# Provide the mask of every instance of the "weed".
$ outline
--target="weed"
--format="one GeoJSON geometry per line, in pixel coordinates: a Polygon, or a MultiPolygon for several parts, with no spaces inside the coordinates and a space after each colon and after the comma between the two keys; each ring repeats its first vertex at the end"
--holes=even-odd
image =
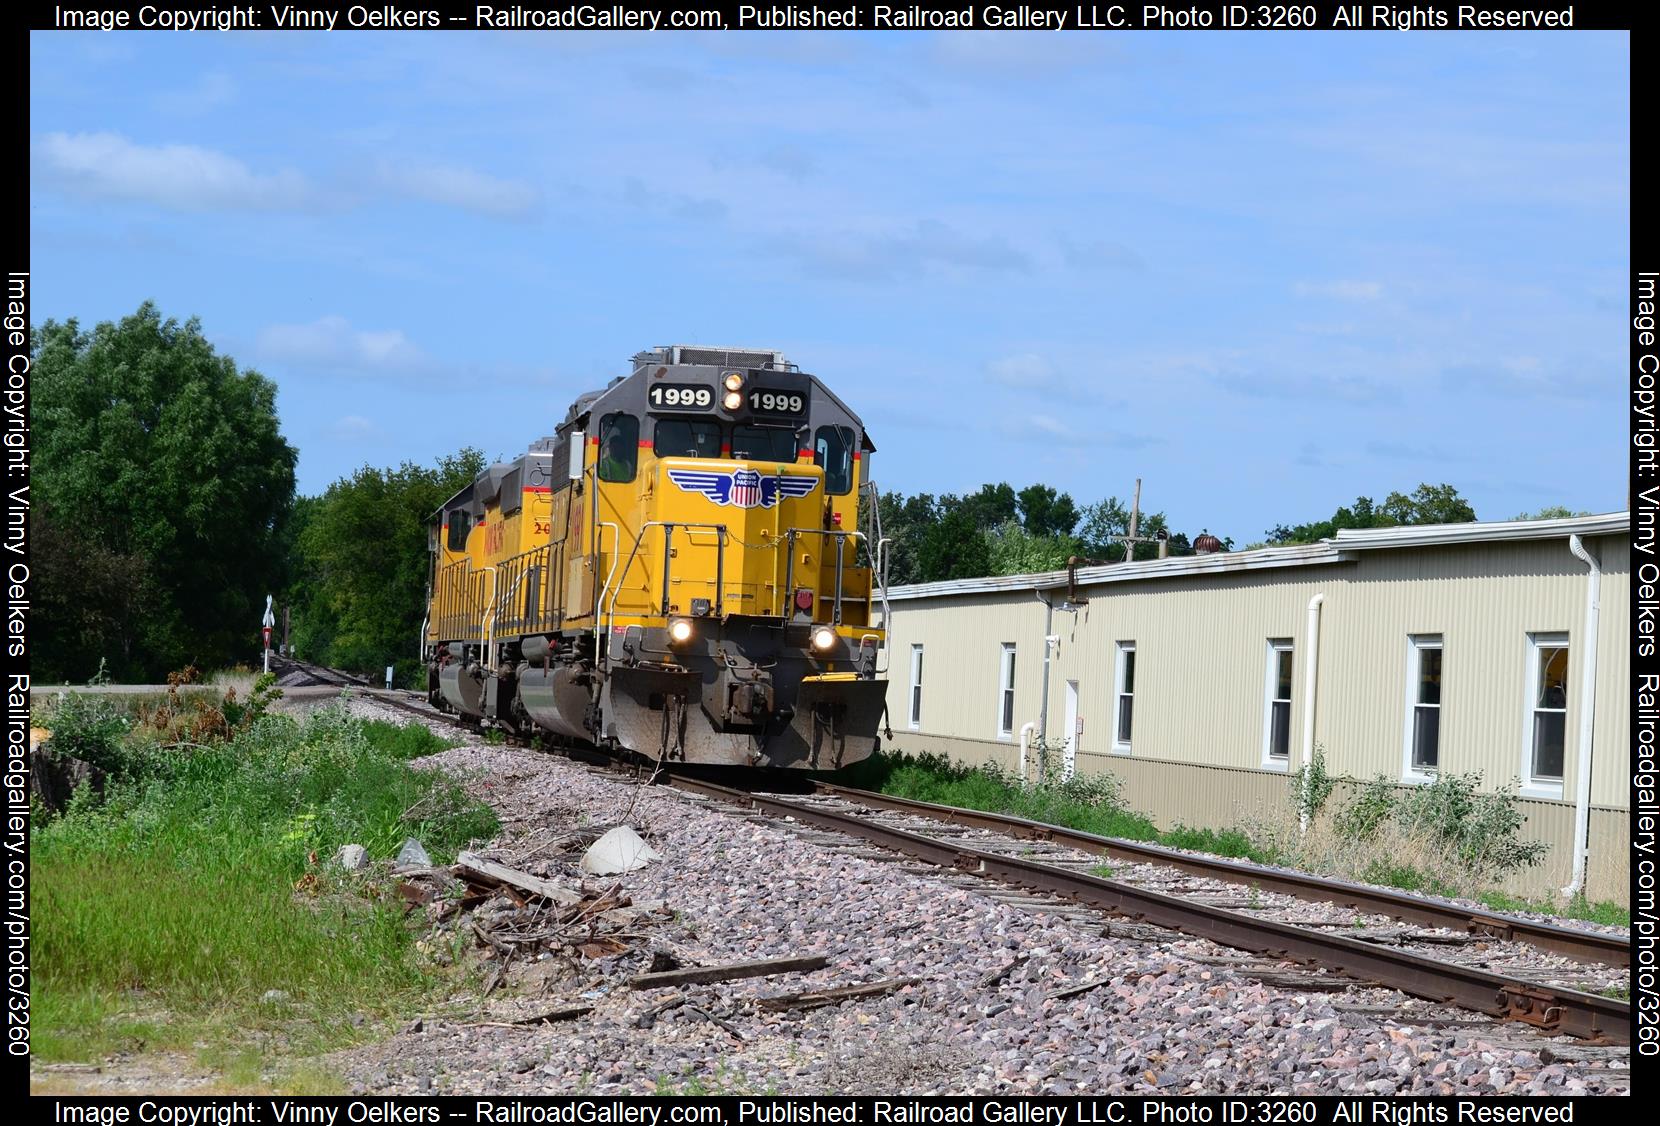
{"type": "Polygon", "coordinates": [[[1582,894],[1574,897],[1565,904],[1558,903],[1554,899],[1532,900],[1495,891],[1486,891],[1477,897],[1484,905],[1495,911],[1510,913],[1521,912],[1554,915],[1580,919],[1604,925],[1631,927],[1631,909],[1612,902],[1591,902],[1582,894]]]}
{"type": "Polygon", "coordinates": [[[1278,853],[1261,848],[1240,830],[1217,831],[1180,826],[1162,832],[1145,816],[1128,809],[1123,801],[1121,779],[1106,772],[1060,778],[1058,765],[1040,780],[1023,785],[1013,774],[994,765],[970,767],[936,754],[912,754],[880,753],[837,778],[840,782],[912,799],[1013,815],[1041,822],[1066,826],[1103,836],[1155,842],[1177,847],[1273,863],[1278,853]]]}
{"type": "Polygon", "coordinates": [[[389,1017],[432,988],[435,979],[419,958],[399,904],[386,897],[364,901],[345,880],[315,868],[316,858],[351,840],[366,844],[375,856],[389,856],[405,835],[418,835],[437,858],[497,830],[496,817],[442,772],[410,770],[398,749],[428,745],[430,734],[373,733],[338,709],[324,709],[302,724],[278,715],[258,716],[229,740],[169,748],[143,744],[144,732],[132,732],[118,756],[123,768],[100,801],[78,794],[64,814],[41,828],[34,841],[37,986],[34,1047],[45,1059],[86,1058],[114,1050],[224,1042],[229,1048],[272,1032],[297,1052],[362,1036],[351,1017],[389,1017]],[[259,1006],[256,1000],[272,988],[292,996],[291,1006],[259,1006]],[[317,888],[315,897],[296,898],[296,883],[317,888]]]}
{"type": "Polygon", "coordinates": [[[1311,820],[1321,812],[1334,789],[1336,780],[1326,771],[1323,745],[1316,744],[1309,764],[1290,775],[1290,786],[1293,806],[1302,821],[1311,820]]]}
{"type": "Polygon", "coordinates": [[[1112,879],[1116,877],[1116,870],[1110,863],[1100,863],[1090,870],[1092,874],[1105,879],[1112,879]]]}

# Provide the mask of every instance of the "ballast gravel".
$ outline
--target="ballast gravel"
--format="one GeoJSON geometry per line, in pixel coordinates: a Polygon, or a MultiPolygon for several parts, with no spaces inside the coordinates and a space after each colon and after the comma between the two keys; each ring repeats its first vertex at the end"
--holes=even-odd
{"type": "MultiPolygon", "coordinates": [[[[463,996],[377,1043],[337,1053],[324,1063],[363,1093],[1054,1094],[1376,1094],[1508,1095],[1629,1093],[1629,1054],[1593,1052],[1371,988],[1306,994],[1264,984],[1216,963],[1238,953],[1179,935],[1145,941],[1114,937],[1039,907],[1017,908],[990,897],[999,885],[968,889],[859,849],[834,847],[670,791],[607,778],[564,758],[460,736],[465,744],[421,762],[463,778],[472,792],[498,809],[504,829],[491,854],[573,888],[580,886],[579,852],[552,847],[575,831],[630,823],[664,858],[639,871],[587,882],[590,890],[616,883],[636,903],[663,900],[668,914],[641,929],[629,951],[600,959],[548,957],[515,966],[489,998],[463,996]],[[631,990],[627,979],[646,971],[653,956],[696,967],[815,953],[829,960],[821,971],[667,989],[631,990]],[[756,999],[896,978],[916,979],[897,992],[804,1011],[761,1009],[756,999]],[[514,1025],[526,1015],[572,1004],[593,1006],[585,1015],[551,1024],[514,1025]],[[1096,987],[1064,998],[1051,994],[1089,983],[1096,987]]],[[[408,715],[358,695],[347,706],[362,714],[407,723],[408,715]]],[[[432,720],[434,730],[456,737],[456,728],[432,720]]]]}

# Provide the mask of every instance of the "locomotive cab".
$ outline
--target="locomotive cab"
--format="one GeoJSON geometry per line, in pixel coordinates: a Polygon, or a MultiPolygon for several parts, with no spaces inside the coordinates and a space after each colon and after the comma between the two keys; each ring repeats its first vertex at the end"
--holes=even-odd
{"type": "Polygon", "coordinates": [[[509,493],[482,474],[472,491],[485,499],[483,553],[440,566],[435,590],[487,588],[468,605],[480,611],[475,646],[461,645],[461,663],[500,683],[483,705],[449,685],[466,674],[446,671],[457,647],[436,635],[457,630],[435,601],[433,617],[452,624],[429,634],[444,700],[467,713],[616,746],[659,760],[830,769],[865,758],[874,748],[886,690],[877,668],[885,631],[875,623],[874,543],[859,529],[860,493],[873,448],[858,418],[816,378],[793,367],[779,353],[672,347],[637,354],[633,373],[574,403],[554,441],[553,464],[570,466],[569,478],[552,488],[547,537],[504,559],[491,539],[490,492],[509,493]]]}

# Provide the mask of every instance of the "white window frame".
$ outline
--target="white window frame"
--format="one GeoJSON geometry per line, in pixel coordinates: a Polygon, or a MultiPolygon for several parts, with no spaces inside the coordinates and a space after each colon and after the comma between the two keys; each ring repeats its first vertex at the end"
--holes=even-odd
{"type": "Polygon", "coordinates": [[[1527,678],[1524,688],[1523,739],[1520,776],[1522,784],[1519,793],[1526,797],[1561,800],[1564,795],[1564,785],[1572,756],[1576,748],[1572,745],[1572,734],[1567,721],[1568,707],[1564,708],[1564,779],[1536,779],[1532,773],[1534,736],[1535,704],[1539,678],[1541,649],[1566,647],[1571,671],[1573,650],[1568,632],[1537,632],[1528,634],[1527,678]]]}
{"type": "Polygon", "coordinates": [[[924,646],[920,644],[911,644],[911,663],[910,686],[908,697],[908,725],[911,730],[919,730],[921,726],[921,696],[924,646]]]}
{"type": "Polygon", "coordinates": [[[1417,712],[1420,703],[1417,699],[1423,651],[1437,650],[1442,652],[1442,701],[1435,705],[1439,712],[1444,702],[1445,677],[1446,676],[1444,634],[1415,634],[1407,636],[1406,655],[1405,704],[1404,709],[1402,775],[1403,783],[1426,784],[1434,782],[1440,771],[1439,761],[1441,724],[1437,725],[1437,767],[1433,770],[1423,770],[1414,766],[1413,757],[1417,712]]]}
{"type": "Polygon", "coordinates": [[[1132,753],[1133,742],[1134,690],[1126,693],[1124,689],[1128,664],[1126,657],[1136,651],[1135,640],[1121,640],[1116,643],[1116,656],[1114,676],[1112,735],[1111,749],[1113,753],[1127,755],[1132,753]],[[1131,699],[1131,739],[1127,741],[1119,739],[1123,701],[1127,694],[1131,699]]]}
{"type": "Polygon", "coordinates": [[[1000,659],[996,698],[996,727],[998,740],[1009,741],[1013,739],[1016,716],[1014,703],[1005,709],[1005,696],[1012,697],[1014,690],[1016,643],[1006,641],[1000,645],[1000,659]],[[1009,726],[1004,726],[1005,710],[1009,713],[1009,726]]]}
{"type": "Polygon", "coordinates": [[[1266,769],[1288,773],[1291,756],[1291,727],[1294,717],[1288,699],[1287,704],[1287,753],[1284,757],[1272,755],[1273,705],[1276,701],[1278,659],[1280,652],[1292,653],[1293,669],[1293,693],[1296,662],[1294,640],[1289,638],[1270,638],[1266,642],[1263,706],[1263,728],[1261,754],[1261,766],[1266,769]]]}

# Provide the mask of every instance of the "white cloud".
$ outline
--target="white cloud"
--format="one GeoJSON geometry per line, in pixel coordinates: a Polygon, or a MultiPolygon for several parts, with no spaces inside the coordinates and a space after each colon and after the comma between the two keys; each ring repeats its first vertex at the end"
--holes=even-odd
{"type": "Polygon", "coordinates": [[[144,146],[112,133],[55,133],[47,134],[38,146],[42,167],[74,189],[90,195],[139,200],[182,210],[276,210],[307,206],[314,196],[305,178],[291,168],[264,175],[255,172],[238,159],[216,151],[190,145],[144,146]]]}
{"type": "Polygon", "coordinates": [[[525,219],[540,208],[541,196],[537,189],[526,180],[494,177],[460,165],[432,162],[382,160],[373,178],[380,187],[406,197],[502,219],[525,219]]]}
{"type": "Polygon", "coordinates": [[[410,342],[401,330],[366,331],[354,328],[344,317],[330,315],[309,324],[274,324],[261,330],[256,344],[261,358],[299,366],[336,371],[353,371],[371,374],[424,374],[435,369],[435,361],[410,342]]]}
{"type": "Polygon", "coordinates": [[[1299,282],[1293,286],[1293,292],[1300,297],[1324,297],[1352,301],[1368,301],[1380,299],[1383,292],[1382,284],[1375,281],[1353,280],[1337,280],[1317,283],[1299,282]]]}

